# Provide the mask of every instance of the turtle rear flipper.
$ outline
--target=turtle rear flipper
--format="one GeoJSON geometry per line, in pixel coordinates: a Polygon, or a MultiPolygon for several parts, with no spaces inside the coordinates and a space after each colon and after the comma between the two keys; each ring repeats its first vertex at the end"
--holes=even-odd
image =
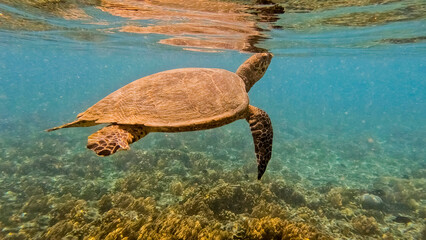
{"type": "Polygon", "coordinates": [[[119,150],[126,150],[130,149],[129,144],[135,142],[143,137],[147,135],[147,133],[143,127],[130,125],[110,125],[105,127],[94,133],[88,137],[88,141],[87,148],[93,150],[97,155],[102,156],[108,156],[114,153],[119,150]]]}
{"type": "Polygon", "coordinates": [[[271,121],[267,113],[264,111],[256,107],[249,105],[249,114],[246,120],[247,120],[250,126],[254,142],[255,150],[258,166],[258,180],[260,180],[265,171],[272,154],[273,131],[271,121]]]}

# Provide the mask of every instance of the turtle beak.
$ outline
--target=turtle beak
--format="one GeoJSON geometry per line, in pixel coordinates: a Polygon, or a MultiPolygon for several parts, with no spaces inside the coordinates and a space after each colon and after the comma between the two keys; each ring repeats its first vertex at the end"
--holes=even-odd
{"type": "Polygon", "coordinates": [[[268,66],[271,61],[274,55],[271,53],[262,53],[262,57],[267,61],[264,61],[268,63],[268,66]]]}
{"type": "Polygon", "coordinates": [[[274,55],[271,53],[267,53],[265,54],[266,58],[267,65],[268,67],[274,55]]]}
{"type": "Polygon", "coordinates": [[[262,54],[267,56],[267,57],[272,59],[274,56],[272,53],[268,52],[262,54]]]}

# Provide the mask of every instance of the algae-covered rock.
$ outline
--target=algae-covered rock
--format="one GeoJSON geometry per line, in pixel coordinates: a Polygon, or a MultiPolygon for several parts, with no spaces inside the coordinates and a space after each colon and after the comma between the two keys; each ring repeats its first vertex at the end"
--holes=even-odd
{"type": "Polygon", "coordinates": [[[373,217],[368,217],[364,215],[360,215],[362,216],[359,216],[352,218],[352,225],[355,230],[359,233],[365,235],[371,235],[379,233],[379,227],[377,222],[375,218],[373,217]]]}
{"type": "Polygon", "coordinates": [[[290,216],[290,212],[283,206],[279,204],[272,202],[266,201],[262,199],[256,206],[254,206],[250,216],[254,218],[272,217],[274,218],[279,217],[277,218],[285,219],[289,217],[290,216]]]}
{"type": "Polygon", "coordinates": [[[270,188],[273,193],[279,198],[283,200],[287,203],[293,206],[302,206],[306,205],[306,201],[303,195],[296,190],[294,188],[279,181],[276,181],[272,183],[270,188]]]}
{"type": "Polygon", "coordinates": [[[105,212],[112,209],[119,209],[122,211],[136,211],[139,215],[150,216],[154,214],[156,209],[156,204],[155,200],[150,197],[144,198],[143,197],[135,198],[131,195],[126,193],[118,193],[114,194],[108,194],[103,196],[98,202],[98,208],[101,213],[105,212]]]}
{"type": "Polygon", "coordinates": [[[229,211],[236,214],[247,212],[254,206],[255,200],[255,196],[245,191],[246,189],[239,185],[234,185],[224,184],[226,185],[221,185],[209,191],[205,197],[205,201],[209,208],[214,212],[217,217],[221,217],[225,211],[229,211]]]}
{"type": "Polygon", "coordinates": [[[21,214],[23,213],[31,215],[33,215],[33,217],[38,214],[44,214],[49,212],[49,198],[46,196],[32,196],[24,205],[21,210],[21,214]]]}
{"type": "Polygon", "coordinates": [[[289,221],[278,218],[265,217],[260,219],[256,218],[242,218],[236,221],[225,224],[221,222],[198,215],[188,216],[173,213],[161,216],[153,222],[145,225],[140,229],[138,240],[147,239],[237,239],[295,239],[329,239],[310,226],[302,223],[293,223],[289,221]]]}
{"type": "Polygon", "coordinates": [[[88,205],[87,202],[79,200],[73,202],[73,206],[69,208],[68,213],[65,214],[65,219],[59,221],[51,227],[47,229],[44,235],[44,239],[61,239],[65,237],[82,239],[83,235],[87,239],[136,239],[138,235],[137,232],[141,226],[156,216],[155,200],[148,198],[133,198],[130,194],[118,193],[103,196],[98,202],[98,209],[88,205]]]}
{"type": "Polygon", "coordinates": [[[172,182],[170,186],[170,192],[171,192],[175,195],[180,196],[182,195],[184,190],[184,187],[182,183],[183,182],[177,181],[173,182],[172,182]]]}
{"type": "Polygon", "coordinates": [[[368,209],[373,209],[380,210],[384,208],[384,204],[382,199],[378,196],[371,194],[364,194],[360,197],[360,201],[363,208],[368,209]]]}
{"type": "Polygon", "coordinates": [[[330,205],[334,208],[335,208],[339,209],[355,202],[360,193],[360,191],[356,189],[351,189],[343,187],[333,187],[327,192],[326,197],[327,200],[330,205]]]}
{"type": "Polygon", "coordinates": [[[384,202],[390,205],[390,207],[396,210],[403,212],[408,212],[408,210],[418,210],[426,206],[420,203],[426,198],[426,194],[424,190],[424,186],[426,185],[426,178],[418,178],[406,179],[394,177],[383,177],[378,179],[376,183],[374,184],[375,188],[380,189],[383,191],[382,197],[381,197],[384,202]]]}
{"type": "Polygon", "coordinates": [[[206,218],[201,216],[189,216],[181,215],[171,212],[168,214],[163,215],[154,221],[143,226],[140,230],[138,240],[153,239],[165,239],[169,240],[176,239],[232,239],[232,234],[222,229],[220,224],[214,221],[210,221],[206,218]]]}
{"type": "Polygon", "coordinates": [[[62,239],[71,233],[74,229],[74,223],[70,221],[62,220],[49,229],[44,235],[43,233],[43,239],[49,240],[62,239]]]}
{"type": "Polygon", "coordinates": [[[301,223],[292,223],[286,220],[278,218],[265,217],[260,219],[253,219],[248,221],[248,226],[246,231],[246,235],[248,239],[281,239],[285,240],[310,239],[327,239],[311,227],[305,224],[301,223]]]}
{"type": "Polygon", "coordinates": [[[49,199],[49,204],[51,209],[49,213],[52,223],[54,224],[62,220],[64,220],[70,217],[69,214],[73,208],[74,208],[79,204],[83,203],[77,199],[70,194],[66,194],[68,195],[65,195],[60,198],[53,198],[49,199]]]}
{"type": "Polygon", "coordinates": [[[7,240],[26,240],[30,239],[26,234],[22,233],[9,233],[2,239],[7,240]]]}
{"type": "Polygon", "coordinates": [[[332,207],[337,208],[341,208],[343,205],[343,200],[342,196],[340,192],[340,189],[332,188],[327,194],[327,199],[329,203],[330,203],[332,207]]]}
{"type": "Polygon", "coordinates": [[[98,202],[98,208],[100,213],[103,213],[108,211],[109,210],[113,207],[113,203],[112,196],[110,194],[106,194],[105,196],[104,194],[98,202]]]}

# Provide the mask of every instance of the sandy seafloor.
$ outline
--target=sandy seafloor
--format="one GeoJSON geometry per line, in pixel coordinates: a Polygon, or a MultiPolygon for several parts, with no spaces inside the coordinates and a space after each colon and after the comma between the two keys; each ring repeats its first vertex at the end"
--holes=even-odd
{"type": "Polygon", "coordinates": [[[426,197],[426,62],[424,41],[411,41],[394,44],[362,45],[367,35],[386,32],[387,39],[418,29],[425,21],[420,21],[390,23],[376,27],[336,30],[322,33],[275,30],[269,32],[270,39],[258,45],[276,54],[267,73],[250,91],[250,103],[268,112],[274,127],[273,155],[262,181],[256,180],[257,172],[253,143],[248,124],[242,120],[220,128],[197,132],[175,133],[153,133],[131,146],[131,150],[119,152],[113,156],[101,158],[85,148],[87,137],[100,127],[69,129],[48,133],[43,130],[73,120],[77,114],[119,87],[141,77],[164,70],[185,67],[215,67],[235,71],[251,54],[226,49],[216,53],[185,51],[179,47],[156,44],[162,36],[115,32],[94,41],[62,37],[63,32],[1,30],[0,38],[0,239],[307,239],[425,239],[426,197]],[[295,42],[313,41],[312,45],[299,45],[295,42]],[[355,42],[349,46],[342,44],[343,39],[355,42]]]}

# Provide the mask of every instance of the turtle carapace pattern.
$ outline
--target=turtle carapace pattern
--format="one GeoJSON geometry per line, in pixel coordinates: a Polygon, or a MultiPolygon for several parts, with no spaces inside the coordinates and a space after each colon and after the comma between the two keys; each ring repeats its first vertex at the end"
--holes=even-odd
{"type": "Polygon", "coordinates": [[[255,83],[263,77],[273,57],[272,53],[259,53],[253,55],[241,65],[235,73],[223,69],[207,68],[184,68],[165,71],[141,78],[130,83],[110,94],[83,112],[77,115],[77,120],[46,131],[50,131],[72,127],[86,127],[101,124],[109,124],[103,128],[89,136],[87,147],[100,156],[107,156],[113,154],[119,150],[130,150],[129,144],[136,142],[151,132],[177,132],[202,130],[219,127],[241,119],[246,119],[250,126],[253,137],[258,166],[258,179],[262,178],[271,157],[273,134],[271,121],[266,112],[249,104],[248,92],[255,83]]]}

